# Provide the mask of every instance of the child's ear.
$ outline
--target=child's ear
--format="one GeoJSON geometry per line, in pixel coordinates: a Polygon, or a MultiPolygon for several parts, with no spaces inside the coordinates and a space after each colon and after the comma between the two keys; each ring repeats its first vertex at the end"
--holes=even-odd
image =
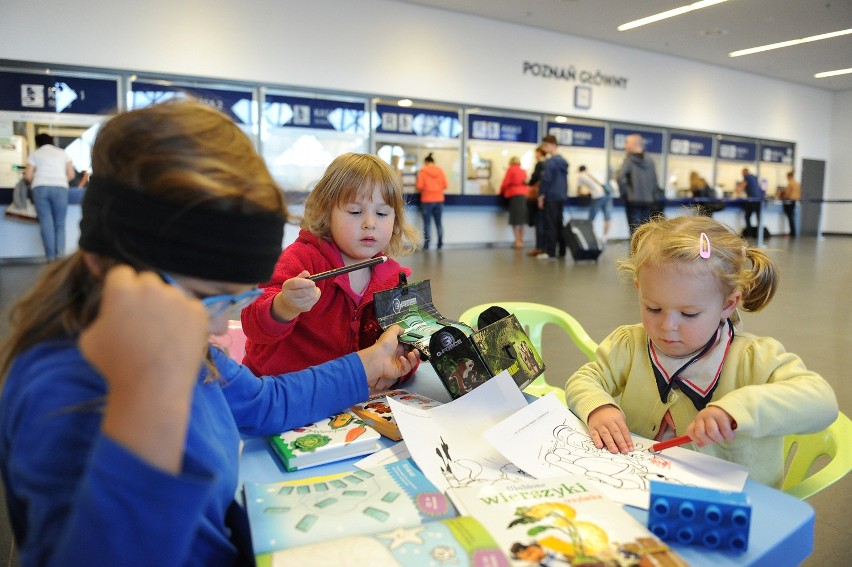
{"type": "Polygon", "coordinates": [[[724,302],[723,306],[723,310],[722,314],[725,319],[729,318],[740,303],[742,296],[741,291],[735,290],[728,295],[724,302]]]}

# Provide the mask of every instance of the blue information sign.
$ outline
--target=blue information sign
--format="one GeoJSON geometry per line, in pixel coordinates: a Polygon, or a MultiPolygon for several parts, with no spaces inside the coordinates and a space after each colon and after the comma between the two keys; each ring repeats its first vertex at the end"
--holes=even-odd
{"type": "Polygon", "coordinates": [[[727,140],[721,140],[718,145],[717,155],[719,159],[731,161],[754,162],[756,157],[756,143],[752,142],[748,142],[727,140]]]}
{"type": "Polygon", "coordinates": [[[0,110],[20,112],[48,112],[52,113],[105,115],[117,112],[118,104],[118,79],[107,79],[85,78],[64,75],[9,72],[0,72],[0,110]]]}
{"type": "Polygon", "coordinates": [[[712,157],[712,146],[713,138],[709,136],[700,136],[677,133],[671,133],[669,143],[669,153],[673,155],[707,157],[712,157]]]}
{"type": "Polygon", "coordinates": [[[772,144],[762,143],[760,147],[761,157],[761,161],[765,162],[787,164],[793,164],[793,146],[785,144],[772,144]]]}
{"type": "Polygon", "coordinates": [[[597,148],[605,149],[605,127],[582,124],[551,122],[547,122],[547,133],[556,137],[560,145],[567,146],[597,148]]]}
{"type": "Polygon", "coordinates": [[[408,107],[401,107],[389,105],[376,105],[377,121],[376,132],[380,134],[400,134],[414,136],[446,138],[450,139],[459,137],[461,132],[461,126],[457,112],[424,108],[408,107]]]}
{"type": "Polygon", "coordinates": [[[468,114],[468,138],[479,140],[488,140],[506,142],[538,143],[539,122],[535,120],[477,114],[468,114]]]}
{"type": "Polygon", "coordinates": [[[625,141],[628,135],[637,134],[641,135],[644,141],[644,151],[650,153],[661,154],[663,149],[663,136],[662,132],[645,131],[630,129],[615,128],[612,130],[613,150],[623,150],[625,145],[625,141]]]}
{"type": "Polygon", "coordinates": [[[267,124],[276,127],[333,130],[358,134],[366,134],[366,111],[364,102],[346,101],[330,99],[323,99],[269,94],[265,96],[263,117],[267,124]]]}
{"type": "Polygon", "coordinates": [[[236,123],[248,125],[252,124],[253,92],[247,89],[232,89],[206,88],[193,86],[171,85],[134,81],[131,85],[131,92],[129,105],[131,109],[143,108],[156,103],[176,98],[193,97],[210,106],[230,116],[236,123]]]}

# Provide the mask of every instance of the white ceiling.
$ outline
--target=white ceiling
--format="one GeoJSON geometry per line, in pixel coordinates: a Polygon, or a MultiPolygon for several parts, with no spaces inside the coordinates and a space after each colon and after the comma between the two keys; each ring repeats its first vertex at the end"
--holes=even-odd
{"type": "Polygon", "coordinates": [[[728,52],[852,28],[852,0],[733,0],[624,32],[617,31],[617,26],[630,21],[689,4],[696,0],[396,0],[404,2],[479,16],[681,57],[833,91],[852,90],[852,74],[822,79],[813,79],[815,73],[852,67],[852,34],[822,41],[730,59],[728,52]]]}

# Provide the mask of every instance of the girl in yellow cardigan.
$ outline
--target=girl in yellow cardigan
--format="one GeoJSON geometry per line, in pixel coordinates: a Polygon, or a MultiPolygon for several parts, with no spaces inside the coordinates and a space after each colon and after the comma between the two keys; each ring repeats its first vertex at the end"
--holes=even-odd
{"type": "Polygon", "coordinates": [[[760,337],[734,329],[739,321],[737,310],[759,311],[771,301],[777,288],[777,271],[774,261],[758,248],[749,248],[747,242],[726,226],[710,218],[701,216],[651,220],[637,229],[632,238],[630,256],[618,262],[619,271],[633,277],[641,308],[642,325],[620,326],[599,345],[595,361],[582,366],[566,383],[566,399],[571,410],[588,424],[595,446],[624,454],[634,449],[629,432],[660,441],[687,434],[694,442],[686,447],[750,467],[753,480],[779,487],[783,477],[783,438],[786,434],[817,432],[831,424],[839,412],[833,390],[821,376],[807,369],[799,357],[786,351],[776,339],[760,337]]]}

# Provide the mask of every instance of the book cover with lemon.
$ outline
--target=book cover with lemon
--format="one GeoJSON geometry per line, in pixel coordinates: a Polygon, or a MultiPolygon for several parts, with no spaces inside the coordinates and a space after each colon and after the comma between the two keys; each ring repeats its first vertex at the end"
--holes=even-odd
{"type": "Polygon", "coordinates": [[[515,566],[564,565],[602,565],[611,566],[660,565],[688,565],[679,556],[616,503],[598,491],[583,479],[568,476],[548,479],[537,479],[515,484],[450,488],[447,493],[460,514],[473,516],[483,524],[515,566]]]}
{"type": "Polygon", "coordinates": [[[287,471],[293,471],[372,453],[382,448],[379,433],[350,411],[345,411],[316,422],[267,438],[287,471]]]}

